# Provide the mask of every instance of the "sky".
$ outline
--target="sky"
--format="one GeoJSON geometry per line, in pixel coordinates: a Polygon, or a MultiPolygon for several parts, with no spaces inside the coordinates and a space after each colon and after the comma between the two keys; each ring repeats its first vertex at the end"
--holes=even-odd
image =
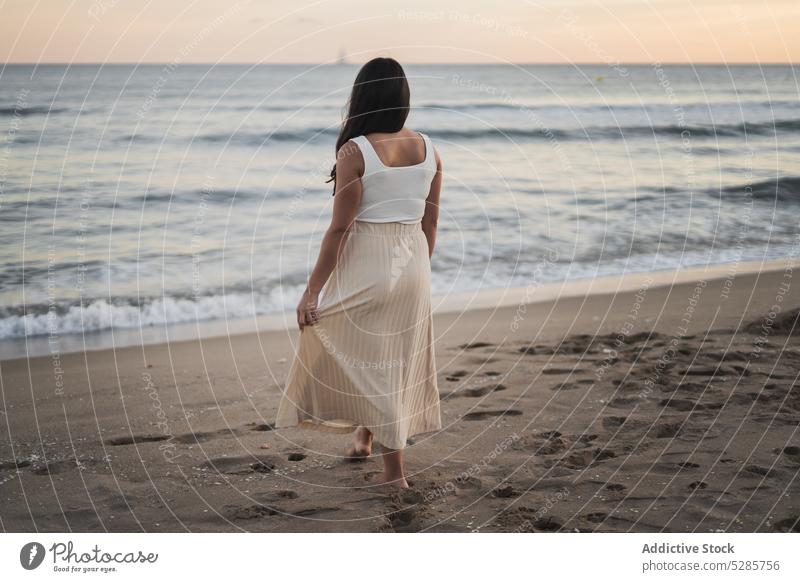
{"type": "Polygon", "coordinates": [[[336,61],[342,54],[348,62],[359,63],[376,56],[392,56],[406,63],[684,63],[797,63],[800,59],[800,0],[545,0],[539,1],[517,0],[358,0],[215,0],[0,0],[0,62],[140,63],[318,63],[336,61]]]}

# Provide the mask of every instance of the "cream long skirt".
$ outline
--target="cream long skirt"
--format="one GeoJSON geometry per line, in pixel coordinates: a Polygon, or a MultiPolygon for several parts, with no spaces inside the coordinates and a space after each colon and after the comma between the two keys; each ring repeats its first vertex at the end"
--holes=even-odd
{"type": "Polygon", "coordinates": [[[301,426],[339,432],[351,432],[360,425],[368,428],[378,442],[391,449],[404,449],[408,438],[416,434],[438,430],[441,426],[434,353],[430,290],[430,265],[427,241],[420,224],[356,222],[350,230],[335,268],[322,293],[318,308],[319,323],[303,329],[278,412],[276,428],[301,426]]]}

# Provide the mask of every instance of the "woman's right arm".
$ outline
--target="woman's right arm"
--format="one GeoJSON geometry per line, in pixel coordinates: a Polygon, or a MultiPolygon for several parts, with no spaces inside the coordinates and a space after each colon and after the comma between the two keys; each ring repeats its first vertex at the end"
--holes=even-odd
{"type": "Polygon", "coordinates": [[[336,171],[336,185],[331,222],[323,237],[317,261],[296,310],[299,329],[302,331],[305,326],[317,324],[318,316],[317,308],[320,292],[335,268],[347,234],[356,217],[362,194],[361,177],[364,171],[363,157],[355,144],[348,142],[342,146],[337,154],[336,171]]]}
{"type": "Polygon", "coordinates": [[[439,214],[439,203],[442,180],[442,163],[437,151],[436,154],[436,162],[437,166],[436,173],[432,181],[429,194],[426,200],[426,206],[421,225],[427,240],[429,249],[429,257],[432,256],[435,245],[437,226],[439,214]]]}

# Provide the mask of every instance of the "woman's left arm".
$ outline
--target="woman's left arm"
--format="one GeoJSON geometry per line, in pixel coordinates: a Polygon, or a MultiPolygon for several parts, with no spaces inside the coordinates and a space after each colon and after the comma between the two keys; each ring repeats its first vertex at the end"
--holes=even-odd
{"type": "Polygon", "coordinates": [[[302,297],[296,309],[298,326],[301,332],[306,325],[315,325],[318,320],[317,310],[319,294],[336,266],[340,252],[348,232],[356,217],[362,194],[361,176],[363,172],[363,158],[357,147],[351,142],[347,142],[340,149],[337,155],[336,172],[336,185],[332,217],[331,222],[323,238],[318,258],[302,297]]]}
{"type": "Polygon", "coordinates": [[[435,152],[436,166],[436,173],[432,181],[426,203],[424,214],[421,223],[421,227],[427,239],[430,258],[433,253],[435,244],[440,204],[440,194],[442,183],[442,162],[437,151],[435,152]]]}

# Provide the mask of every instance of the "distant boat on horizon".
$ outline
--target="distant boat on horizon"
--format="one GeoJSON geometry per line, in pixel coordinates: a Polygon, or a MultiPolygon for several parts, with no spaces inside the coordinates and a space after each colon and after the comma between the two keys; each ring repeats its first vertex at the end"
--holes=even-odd
{"type": "Polygon", "coordinates": [[[339,56],[337,62],[338,65],[343,65],[348,64],[346,58],[346,53],[344,49],[345,48],[341,48],[339,52],[339,56]]]}

